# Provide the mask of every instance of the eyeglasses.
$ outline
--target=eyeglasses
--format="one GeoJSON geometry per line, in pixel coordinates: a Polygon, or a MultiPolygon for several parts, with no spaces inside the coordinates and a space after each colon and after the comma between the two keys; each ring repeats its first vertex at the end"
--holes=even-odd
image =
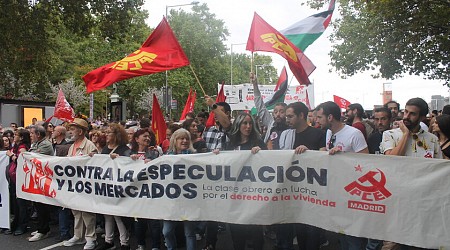
{"type": "Polygon", "coordinates": [[[49,124],[48,127],[53,127],[53,125],[51,124],[49,124]]]}
{"type": "Polygon", "coordinates": [[[332,135],[328,143],[328,149],[334,148],[335,145],[334,144],[336,140],[336,135],[332,135]]]}
{"type": "Polygon", "coordinates": [[[419,138],[417,134],[412,134],[412,137],[415,141],[417,146],[424,148],[426,150],[427,150],[426,146],[424,144],[420,139],[419,141],[419,138]]]}

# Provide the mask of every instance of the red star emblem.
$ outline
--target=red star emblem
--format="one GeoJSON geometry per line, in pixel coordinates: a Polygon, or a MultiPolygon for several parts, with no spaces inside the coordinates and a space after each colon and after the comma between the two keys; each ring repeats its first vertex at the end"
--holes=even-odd
{"type": "Polygon", "coordinates": [[[358,164],[355,168],[354,166],[355,170],[356,171],[362,172],[362,167],[359,165],[358,164]]]}

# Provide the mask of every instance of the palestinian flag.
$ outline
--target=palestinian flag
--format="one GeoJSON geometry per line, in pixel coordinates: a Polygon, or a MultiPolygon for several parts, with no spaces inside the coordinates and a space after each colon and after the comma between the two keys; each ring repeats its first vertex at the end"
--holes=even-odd
{"type": "Polygon", "coordinates": [[[275,89],[275,91],[273,95],[268,97],[268,101],[264,103],[266,104],[265,105],[268,110],[272,110],[275,106],[277,103],[281,103],[284,102],[285,97],[288,86],[288,79],[287,72],[285,67],[283,67],[275,89]]]}
{"type": "Polygon", "coordinates": [[[302,51],[303,51],[319,37],[323,33],[330,23],[335,6],[335,0],[331,0],[327,11],[321,12],[301,20],[280,32],[287,38],[296,46],[302,51]]]}
{"type": "MultiPolygon", "coordinates": [[[[274,94],[268,97],[268,101],[264,103],[267,109],[268,110],[272,110],[278,102],[279,103],[283,103],[285,99],[285,95],[288,87],[288,79],[287,72],[285,67],[283,67],[283,68],[276,86],[274,90],[274,94]]],[[[257,109],[258,108],[254,107],[249,112],[253,115],[257,115],[258,113],[257,109]]]]}

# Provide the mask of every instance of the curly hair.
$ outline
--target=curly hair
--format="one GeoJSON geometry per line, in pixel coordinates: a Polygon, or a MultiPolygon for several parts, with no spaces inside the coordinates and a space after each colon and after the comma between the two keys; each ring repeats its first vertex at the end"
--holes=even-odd
{"type": "Polygon", "coordinates": [[[109,126],[110,132],[114,134],[115,138],[115,143],[118,145],[125,145],[129,142],[128,140],[128,136],[123,126],[120,125],[116,123],[110,123],[109,126]]]}

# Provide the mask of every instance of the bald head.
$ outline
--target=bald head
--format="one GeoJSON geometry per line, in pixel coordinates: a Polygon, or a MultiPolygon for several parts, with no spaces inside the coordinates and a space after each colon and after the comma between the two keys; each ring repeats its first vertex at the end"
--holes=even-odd
{"type": "Polygon", "coordinates": [[[67,130],[66,129],[64,126],[56,126],[52,134],[52,138],[54,138],[59,144],[64,138],[65,140],[67,130]]]}

